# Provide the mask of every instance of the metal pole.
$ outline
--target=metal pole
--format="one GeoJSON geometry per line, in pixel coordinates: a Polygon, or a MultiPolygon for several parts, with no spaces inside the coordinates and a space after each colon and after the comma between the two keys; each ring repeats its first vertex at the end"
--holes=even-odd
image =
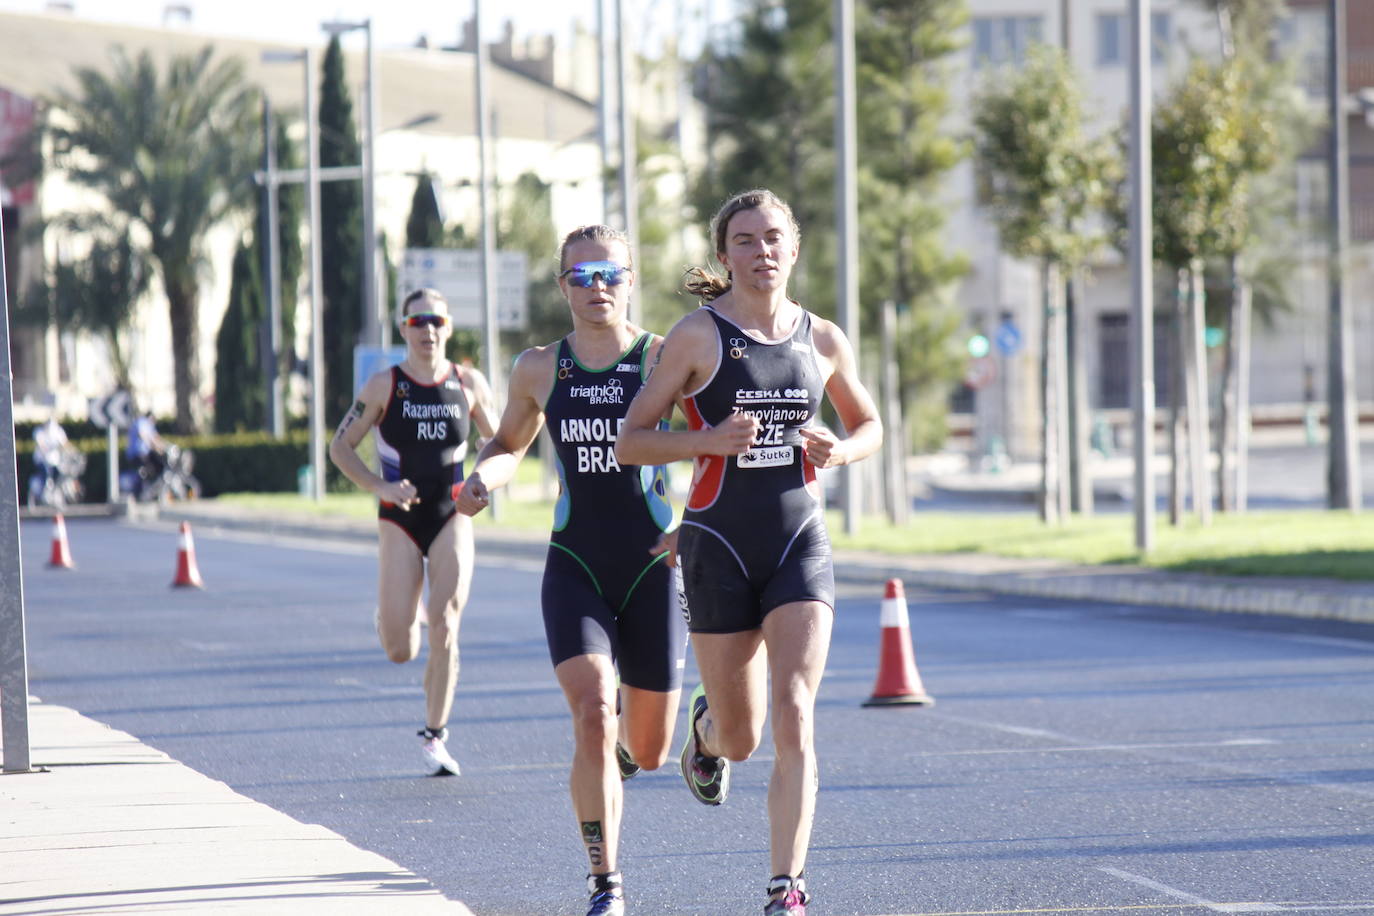
{"type": "Polygon", "coordinates": [[[306,123],[307,127],[308,165],[307,189],[310,226],[310,278],[311,328],[309,365],[310,383],[309,419],[310,436],[311,498],[318,502],[324,499],[323,390],[324,376],[323,337],[322,242],[319,169],[320,165],[318,114],[315,96],[314,51],[308,48],[304,51],[306,123]]]}
{"type": "Polygon", "coordinates": [[[1152,196],[1151,113],[1150,0],[1131,0],[1130,146],[1128,168],[1130,179],[1130,258],[1132,363],[1132,399],[1133,421],[1135,545],[1142,554],[1154,550],[1155,482],[1153,469],[1155,384],[1154,375],[1154,314],[1152,281],[1152,196]]]}
{"type": "MultiPolygon", "coordinates": [[[[624,8],[624,0],[615,0],[617,55],[617,74],[620,128],[620,182],[625,231],[630,243],[631,251],[638,251],[637,141],[634,118],[631,111],[628,87],[631,58],[631,47],[626,35],[624,8]]],[[[639,319],[638,296],[632,296],[627,308],[627,320],[635,324],[639,319]]]]}
{"type": "Polygon", "coordinates": [[[15,435],[13,421],[13,392],[11,371],[7,281],[4,262],[4,232],[0,222],[0,738],[3,742],[3,773],[31,772],[29,735],[28,684],[22,570],[20,547],[15,435]]]}
{"type": "Polygon", "coordinates": [[[895,349],[897,334],[896,304],[888,299],[882,306],[881,370],[882,374],[882,408],[885,433],[883,450],[887,478],[888,514],[889,520],[895,527],[907,524],[911,507],[906,485],[905,450],[906,445],[902,420],[899,373],[895,349]]]}
{"type": "MultiPolygon", "coordinates": [[[[479,147],[479,201],[481,228],[481,271],[483,314],[483,335],[487,377],[495,398],[502,389],[498,334],[494,228],[495,217],[491,201],[491,155],[489,140],[490,117],[486,83],[488,53],[483,37],[482,0],[473,0],[475,46],[476,110],[479,147]]],[[[503,514],[501,501],[493,499],[490,507],[493,519],[499,520],[503,514]]]]}
{"type": "MultiPolygon", "coordinates": [[[[840,326],[854,349],[857,374],[860,349],[858,313],[857,236],[857,162],[853,0],[834,0],[834,17],[836,110],[835,121],[837,224],[837,306],[840,326]]],[[[858,477],[852,464],[842,468],[844,525],[846,533],[856,534],[859,528],[858,497],[858,477]]]]}
{"type": "Polygon", "coordinates": [[[119,501],[118,470],[119,466],[118,443],[118,426],[112,419],[107,426],[107,472],[106,476],[107,490],[107,503],[113,506],[119,501]]]}
{"type": "Polygon", "coordinates": [[[281,303],[279,205],[279,192],[275,135],[276,125],[270,101],[264,95],[263,116],[265,145],[264,162],[266,177],[264,184],[266,236],[265,254],[267,263],[265,272],[267,291],[269,353],[264,361],[268,388],[267,418],[269,431],[274,438],[281,438],[285,431],[283,404],[283,380],[281,376],[281,303]]]}
{"type": "Polygon", "coordinates": [[[362,326],[365,340],[374,345],[382,345],[386,322],[380,306],[382,298],[379,294],[377,265],[378,249],[375,216],[375,183],[376,167],[374,146],[378,123],[377,98],[377,70],[374,56],[372,22],[370,18],[361,23],[366,37],[365,58],[366,79],[363,156],[363,206],[364,254],[363,277],[364,291],[363,304],[364,312],[362,326]]]}
{"type": "Polygon", "coordinates": [[[1346,119],[1346,0],[1329,0],[1329,115],[1330,119],[1329,164],[1330,181],[1329,220],[1331,236],[1328,330],[1328,503],[1330,508],[1360,511],[1362,503],[1353,344],[1353,319],[1348,287],[1347,267],[1350,225],[1349,211],[1348,130],[1346,119]]]}
{"type": "Polygon", "coordinates": [[[609,46],[605,7],[607,0],[596,0],[599,96],[598,101],[598,135],[601,158],[601,181],[603,201],[603,222],[610,224],[614,210],[612,188],[610,180],[612,139],[610,88],[611,87],[609,46]]]}

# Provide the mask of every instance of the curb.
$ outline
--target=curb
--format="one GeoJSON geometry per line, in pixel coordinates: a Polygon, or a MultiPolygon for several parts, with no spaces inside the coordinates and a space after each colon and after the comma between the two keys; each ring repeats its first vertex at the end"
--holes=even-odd
{"type": "MultiPolygon", "coordinates": [[[[1211,612],[1274,615],[1374,624],[1374,583],[1353,583],[1323,579],[1225,577],[1124,566],[1077,566],[1051,561],[964,554],[900,557],[850,551],[835,551],[835,575],[838,582],[869,584],[899,577],[909,586],[1049,598],[1184,608],[1211,612]]],[[[373,521],[343,518],[326,524],[181,504],[163,507],[156,517],[172,522],[186,521],[208,529],[247,530],[264,534],[314,539],[324,536],[352,541],[372,542],[377,535],[373,521]]],[[[493,527],[477,528],[477,546],[489,555],[542,559],[548,549],[545,535],[519,534],[493,527]]]]}

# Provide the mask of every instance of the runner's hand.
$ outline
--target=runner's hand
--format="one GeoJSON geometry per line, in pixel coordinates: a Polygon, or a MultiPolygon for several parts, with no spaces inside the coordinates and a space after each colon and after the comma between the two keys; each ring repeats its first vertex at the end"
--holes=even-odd
{"type": "Polygon", "coordinates": [[[759,421],[753,416],[742,413],[734,413],[723,420],[710,431],[712,437],[710,450],[706,453],[721,455],[739,455],[748,451],[756,439],[761,428],[759,421]]]}
{"type": "Polygon", "coordinates": [[[419,502],[416,488],[408,479],[386,482],[375,492],[381,502],[388,503],[406,511],[419,502]]]}
{"type": "Polygon", "coordinates": [[[668,555],[665,561],[669,567],[676,567],[678,556],[677,550],[678,528],[670,531],[663,532],[649,552],[653,557],[667,551],[668,555]]]}
{"type": "Polygon", "coordinates": [[[489,505],[490,497],[489,491],[479,474],[475,472],[465,479],[456,501],[457,510],[464,515],[473,516],[479,513],[489,505]]]}
{"type": "Polygon", "coordinates": [[[838,449],[839,441],[830,431],[822,428],[803,427],[798,430],[803,440],[803,447],[807,461],[814,466],[822,469],[838,466],[844,463],[838,449]]]}

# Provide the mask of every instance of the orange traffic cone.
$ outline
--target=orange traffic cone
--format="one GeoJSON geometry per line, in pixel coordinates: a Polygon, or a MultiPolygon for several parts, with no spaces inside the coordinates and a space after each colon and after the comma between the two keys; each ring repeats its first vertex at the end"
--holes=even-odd
{"type": "Polygon", "coordinates": [[[172,587],[186,587],[205,588],[199,572],[195,557],[194,545],[189,524],[183,520],[180,525],[178,558],[176,575],[172,587]]]}
{"type": "Polygon", "coordinates": [[[881,640],[879,668],[873,695],[863,706],[913,705],[932,706],[936,700],[925,692],[916,666],[910,633],[907,607],[902,580],[893,578],[887,581],[884,598],[881,605],[881,640]]]}
{"type": "Polygon", "coordinates": [[[50,559],[48,563],[49,568],[57,568],[74,569],[74,563],[70,553],[67,534],[63,515],[59,513],[54,516],[52,535],[50,559]]]}

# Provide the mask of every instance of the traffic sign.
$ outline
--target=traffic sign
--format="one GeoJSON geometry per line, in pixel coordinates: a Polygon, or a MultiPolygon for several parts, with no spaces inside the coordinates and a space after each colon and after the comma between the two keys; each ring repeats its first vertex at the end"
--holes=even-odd
{"type": "Polygon", "coordinates": [[[1019,352],[1022,346],[1022,334],[1011,319],[1004,319],[995,332],[995,339],[998,350],[1004,356],[1011,356],[1019,352]]]}
{"type": "MultiPolygon", "coordinates": [[[[425,287],[438,290],[447,299],[454,327],[479,328],[484,326],[481,281],[481,251],[467,249],[407,248],[398,271],[397,302],[403,301],[408,292],[425,287]]],[[[496,310],[498,327],[504,330],[522,330],[528,325],[528,274],[526,253],[516,251],[499,251],[495,259],[496,310]]]]}
{"type": "Polygon", "coordinates": [[[133,408],[132,397],[128,391],[121,389],[103,398],[94,398],[89,400],[89,417],[92,423],[101,428],[112,426],[116,428],[127,428],[131,425],[133,417],[133,408]]]}
{"type": "Polygon", "coordinates": [[[964,375],[964,383],[970,388],[977,390],[984,388],[995,380],[997,372],[995,360],[990,356],[982,356],[970,360],[964,375]]]}

